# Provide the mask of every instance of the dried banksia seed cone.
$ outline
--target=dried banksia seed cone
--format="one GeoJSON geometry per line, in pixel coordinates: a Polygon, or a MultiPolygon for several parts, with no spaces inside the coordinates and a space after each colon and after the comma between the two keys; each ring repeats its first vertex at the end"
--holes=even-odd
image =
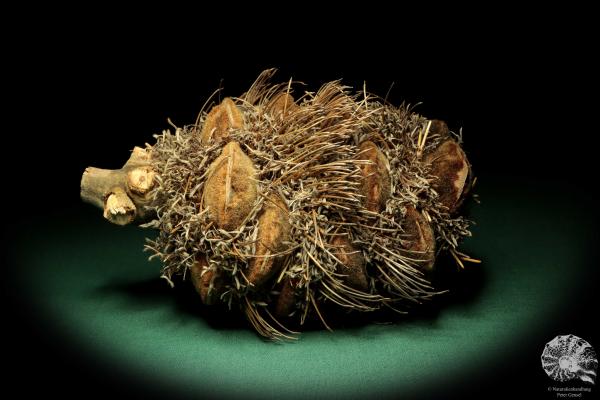
{"type": "Polygon", "coordinates": [[[291,338],[296,333],[285,327],[301,325],[313,317],[329,328],[325,318],[333,311],[373,312],[383,307],[404,311],[441,293],[431,283],[439,253],[450,252],[460,266],[472,259],[457,250],[462,239],[469,234],[470,222],[459,213],[474,181],[470,165],[461,146],[461,136],[451,132],[443,121],[426,119],[404,105],[395,108],[363,93],[353,94],[337,82],[325,83],[317,93],[305,93],[295,101],[289,84],[269,84],[274,69],[263,72],[249,90],[237,98],[227,98],[208,110],[202,110],[194,124],[156,135],[156,144],[145,149],[135,148],[129,161],[119,170],[86,169],[81,182],[82,199],[103,208],[106,219],[117,224],[140,223],[159,232],[155,238],[147,240],[146,249],[163,261],[162,276],[173,286],[178,280],[191,281],[202,303],[241,309],[257,332],[268,338],[291,338]]]}

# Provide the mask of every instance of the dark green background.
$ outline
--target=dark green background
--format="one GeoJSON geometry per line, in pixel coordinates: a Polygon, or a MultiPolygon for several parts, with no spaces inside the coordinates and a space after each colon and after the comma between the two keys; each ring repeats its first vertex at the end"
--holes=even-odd
{"type": "Polygon", "coordinates": [[[8,206],[4,206],[2,297],[6,322],[2,329],[5,365],[9,367],[2,384],[26,396],[41,393],[66,397],[213,397],[294,398],[298,397],[463,398],[501,396],[555,397],[546,390],[555,383],[544,375],[539,358],[544,344],[559,334],[577,334],[599,349],[600,341],[593,323],[597,290],[597,220],[592,193],[596,172],[593,143],[595,107],[580,94],[592,90],[585,73],[593,65],[579,33],[586,25],[579,22],[569,37],[557,23],[533,30],[531,21],[553,21],[537,13],[534,19],[510,16],[497,26],[485,19],[468,26],[446,18],[419,20],[419,30],[410,29],[391,13],[380,13],[368,24],[361,8],[346,19],[334,17],[348,29],[341,31],[322,16],[308,15],[282,28],[279,22],[206,25],[211,21],[185,25],[164,15],[151,20],[109,12],[98,19],[84,18],[33,24],[23,43],[9,43],[12,92],[3,162],[8,206]],[[79,178],[85,166],[120,168],[133,146],[152,141],[151,135],[167,128],[167,116],[179,125],[191,122],[208,95],[224,80],[225,95],[240,95],[263,68],[279,66],[281,81],[292,76],[314,89],[324,81],[341,78],[347,84],[385,96],[392,82],[396,83],[388,98],[394,104],[424,102],[417,110],[428,117],[446,119],[452,129],[464,128],[465,148],[479,178],[478,190],[483,204],[470,206],[474,237],[465,242],[465,251],[484,261],[459,272],[445,267],[451,294],[414,315],[388,324],[354,324],[331,333],[317,330],[304,333],[298,342],[281,344],[264,342],[242,323],[232,322],[203,307],[188,286],[172,290],[158,278],[160,265],[147,262],[142,250],[144,233],[134,227],[118,228],[103,221],[100,212],[79,201],[79,178]],[[417,41],[434,27],[438,28],[431,41],[417,41]],[[276,31],[286,40],[283,46],[270,41],[276,31]],[[27,163],[12,161],[10,155],[27,159],[27,163]],[[233,44],[223,52],[223,40],[233,44]]]}
{"type": "Polygon", "coordinates": [[[467,270],[454,275],[456,289],[433,310],[417,317],[402,319],[393,324],[375,324],[339,329],[334,332],[313,331],[303,334],[298,342],[276,344],[265,342],[244,325],[214,323],[190,288],[172,290],[158,278],[159,265],[147,262],[141,250],[145,233],[133,227],[119,228],[103,222],[97,212],[84,212],[76,219],[69,213],[46,218],[40,225],[22,227],[15,250],[20,255],[16,286],[31,308],[30,312],[45,322],[41,331],[56,335],[61,345],[94,361],[100,374],[118,370],[135,375],[139,380],[180,393],[223,397],[286,398],[322,396],[350,398],[396,394],[416,396],[461,389],[476,377],[498,372],[506,360],[514,360],[519,370],[530,363],[531,382],[544,374],[538,362],[544,344],[556,334],[572,333],[574,327],[557,322],[577,309],[585,285],[592,277],[586,270],[594,227],[580,206],[565,210],[562,203],[569,197],[557,198],[547,191],[533,190],[522,183],[495,178],[481,182],[482,204],[472,208],[472,218],[477,221],[473,237],[465,242],[465,251],[483,259],[483,265],[468,265],[467,270]],[[522,344],[531,342],[536,345],[530,349],[522,344]]]}

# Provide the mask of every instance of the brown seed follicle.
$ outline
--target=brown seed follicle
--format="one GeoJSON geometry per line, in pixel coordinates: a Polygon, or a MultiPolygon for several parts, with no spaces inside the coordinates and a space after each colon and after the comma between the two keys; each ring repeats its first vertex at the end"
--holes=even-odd
{"type": "Polygon", "coordinates": [[[438,193],[440,202],[447,207],[450,213],[454,213],[460,206],[464,197],[462,196],[467,186],[467,182],[470,172],[470,166],[464,152],[456,141],[449,139],[444,142],[435,150],[425,158],[425,163],[430,164],[432,178],[430,182],[432,188],[438,193]]]}
{"type": "Polygon", "coordinates": [[[430,121],[431,123],[429,130],[429,135],[438,135],[444,137],[448,137],[449,135],[449,129],[445,121],[434,119],[430,121]]]}
{"type": "Polygon", "coordinates": [[[265,199],[261,213],[258,219],[258,231],[254,257],[249,261],[247,276],[248,281],[255,287],[260,288],[281,266],[280,261],[282,256],[279,254],[287,250],[290,237],[291,226],[289,220],[289,212],[286,203],[277,195],[271,195],[265,199]]]}
{"type": "Polygon", "coordinates": [[[431,225],[422,214],[412,206],[408,206],[402,224],[405,234],[407,238],[405,248],[408,253],[408,255],[421,270],[428,272],[432,270],[435,260],[435,237],[431,225]]]}
{"type": "Polygon", "coordinates": [[[334,247],[331,251],[334,256],[340,261],[338,272],[344,275],[343,280],[352,287],[359,290],[366,291],[368,290],[368,282],[365,267],[366,263],[361,251],[356,249],[345,235],[337,235],[332,239],[331,244],[334,247]]]}
{"type": "Polygon", "coordinates": [[[202,197],[203,207],[207,208],[211,219],[215,222],[218,227],[229,231],[236,230],[242,223],[251,211],[258,196],[258,189],[256,179],[257,172],[251,160],[243,151],[238,143],[233,141],[224,146],[220,156],[209,166],[209,175],[205,183],[202,197]]]}
{"type": "Polygon", "coordinates": [[[294,98],[289,93],[285,92],[279,94],[272,98],[266,106],[265,111],[273,116],[280,116],[284,117],[293,112],[299,107],[295,102],[294,98]]]}
{"type": "Polygon", "coordinates": [[[209,268],[209,264],[205,255],[200,255],[190,268],[190,272],[191,280],[196,290],[199,294],[203,303],[203,304],[210,305],[217,303],[223,291],[223,280],[214,270],[209,268]]]}
{"type": "Polygon", "coordinates": [[[295,290],[296,292],[295,285],[289,277],[285,277],[283,281],[278,297],[275,304],[275,316],[282,318],[288,317],[293,311],[295,307],[296,301],[295,290]]]}
{"type": "Polygon", "coordinates": [[[378,212],[385,208],[385,204],[391,193],[390,169],[388,160],[380,149],[372,141],[365,141],[359,146],[357,159],[369,161],[369,163],[360,165],[362,178],[361,193],[364,197],[363,204],[366,209],[373,212],[378,212]]]}
{"type": "Polygon", "coordinates": [[[205,120],[200,136],[201,142],[205,144],[210,142],[212,140],[217,140],[226,139],[229,135],[230,129],[241,129],[244,124],[244,118],[242,113],[233,101],[229,98],[225,98],[220,104],[212,108],[205,120]]]}
{"type": "Polygon", "coordinates": [[[145,208],[152,202],[152,198],[148,195],[155,183],[155,173],[151,166],[151,154],[149,149],[143,149],[135,146],[129,159],[121,169],[111,170],[89,167],[82,173],[81,186],[81,199],[103,209],[103,216],[112,223],[119,225],[124,225],[134,222],[144,222],[154,215],[145,208]]]}

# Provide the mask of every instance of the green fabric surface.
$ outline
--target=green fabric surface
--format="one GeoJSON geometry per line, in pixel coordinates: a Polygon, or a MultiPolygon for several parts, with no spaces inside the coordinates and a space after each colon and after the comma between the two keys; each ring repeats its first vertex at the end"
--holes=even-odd
{"type": "Polygon", "coordinates": [[[483,260],[482,265],[468,264],[467,269],[482,269],[482,277],[470,298],[451,302],[436,313],[420,318],[404,318],[392,324],[370,324],[328,332],[315,330],[303,333],[296,342],[274,343],[261,340],[249,327],[213,324],[203,317],[199,298],[177,295],[159,277],[159,263],[147,261],[142,249],[145,236],[154,234],[134,227],[115,227],[101,220],[101,211],[92,210],[79,221],[48,220],[44,228],[29,232],[18,244],[23,266],[18,283],[41,315],[54,326],[73,347],[96,358],[106,366],[132,371],[156,385],[165,385],[190,394],[253,398],[336,397],[340,398],[370,396],[394,392],[406,395],[421,393],[433,382],[442,384],[465,379],[479,369],[491,368],[494,362],[523,337],[535,337],[542,324],[564,308],[581,279],[591,227],[581,207],[565,208],[563,199],[500,179],[480,181],[481,205],[473,205],[471,218],[478,223],[473,228],[474,236],[466,241],[463,248],[468,254],[483,260]],[[197,300],[197,304],[180,304],[188,300],[197,300]]]}

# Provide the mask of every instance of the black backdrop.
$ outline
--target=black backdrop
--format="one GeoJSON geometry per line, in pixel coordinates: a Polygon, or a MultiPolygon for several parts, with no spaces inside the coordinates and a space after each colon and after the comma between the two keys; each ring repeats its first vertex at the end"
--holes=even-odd
{"type": "MultiPolygon", "coordinates": [[[[4,176],[11,193],[3,239],[10,248],[11,228],[38,215],[85,207],[79,201],[79,179],[86,165],[119,168],[133,146],[152,141],[151,135],[168,127],[167,117],[179,126],[193,121],[208,95],[222,84],[225,95],[239,95],[264,68],[279,67],[278,78],[301,80],[314,90],[323,82],[341,78],[347,85],[359,88],[366,82],[368,90],[384,97],[394,83],[387,99],[392,103],[423,103],[417,110],[425,116],[447,120],[451,128],[464,128],[466,150],[480,178],[499,176],[530,180],[532,186],[554,186],[559,193],[566,181],[589,197],[595,182],[596,81],[590,78],[592,48],[586,46],[587,25],[570,25],[579,15],[556,20],[541,14],[503,14],[493,21],[489,13],[468,23],[451,19],[420,18],[408,25],[409,16],[383,12],[366,23],[359,10],[352,10],[350,17],[315,14],[259,20],[249,15],[232,21],[221,11],[212,19],[206,11],[186,22],[163,14],[149,21],[139,15],[120,16],[117,11],[82,14],[76,18],[42,18],[29,21],[6,37],[5,97],[9,102],[5,114],[4,176]]],[[[27,394],[41,389],[44,393],[77,396],[76,385],[96,386],[99,396],[143,392],[143,388],[131,388],[123,378],[97,374],[91,362],[72,353],[67,345],[44,340],[37,330],[38,317],[27,313],[26,302],[10,284],[11,254],[6,252],[3,291],[7,320],[4,344],[8,346],[5,362],[10,371],[5,381],[27,394]]],[[[500,361],[498,370],[453,395],[467,396],[479,390],[486,394],[503,393],[503,386],[528,382],[531,374],[515,360],[500,361]]],[[[597,282],[593,279],[582,294],[581,305],[589,312],[570,314],[556,324],[576,330],[598,347],[600,342],[588,316],[597,282]]],[[[531,343],[537,356],[539,343],[531,343]]],[[[590,253],[590,269],[596,258],[590,253]]],[[[598,219],[592,209],[589,218],[598,219]]]]}

